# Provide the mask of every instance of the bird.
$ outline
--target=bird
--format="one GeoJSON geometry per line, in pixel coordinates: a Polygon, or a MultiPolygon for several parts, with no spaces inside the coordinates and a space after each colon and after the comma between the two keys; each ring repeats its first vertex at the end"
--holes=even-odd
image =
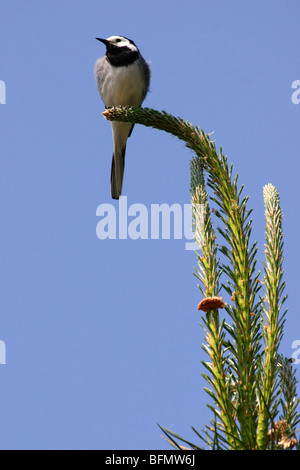
{"type": "MultiPolygon", "coordinates": [[[[97,87],[102,100],[106,108],[110,108],[116,106],[141,106],[149,90],[150,80],[150,66],[142,56],[134,41],[123,36],[114,35],[105,39],[101,38],[95,38],[106,46],[106,52],[105,56],[97,60],[95,64],[94,71],[97,87]]],[[[134,124],[115,121],[111,122],[113,139],[113,153],[111,169],[111,195],[113,199],[119,199],[122,192],[125,162],[126,143],[132,132],[134,124]]]]}

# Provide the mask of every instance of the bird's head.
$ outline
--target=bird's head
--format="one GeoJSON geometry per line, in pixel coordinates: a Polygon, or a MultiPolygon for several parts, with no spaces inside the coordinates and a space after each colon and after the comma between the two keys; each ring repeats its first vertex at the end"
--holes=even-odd
{"type": "Polygon", "coordinates": [[[108,53],[116,54],[126,50],[129,51],[134,52],[138,52],[138,48],[137,47],[133,41],[125,37],[121,36],[112,36],[106,39],[98,38],[95,38],[105,44],[108,53]]]}

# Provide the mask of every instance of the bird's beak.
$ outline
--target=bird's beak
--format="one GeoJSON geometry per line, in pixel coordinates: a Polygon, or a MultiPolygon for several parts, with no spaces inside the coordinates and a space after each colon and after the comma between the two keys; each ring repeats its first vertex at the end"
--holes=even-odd
{"type": "Polygon", "coordinates": [[[99,38],[95,38],[100,41],[106,45],[107,45],[108,41],[105,39],[99,38]]]}

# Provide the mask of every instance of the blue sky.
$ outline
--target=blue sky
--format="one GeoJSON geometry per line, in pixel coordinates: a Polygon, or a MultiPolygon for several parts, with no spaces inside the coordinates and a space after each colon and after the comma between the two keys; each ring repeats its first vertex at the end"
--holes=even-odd
{"type": "MultiPolygon", "coordinates": [[[[96,59],[104,54],[104,46],[94,38],[120,34],[133,39],[152,68],[151,90],[144,104],[182,117],[214,134],[217,146],[222,146],[250,197],[248,207],[253,209],[253,238],[259,242],[258,269],[262,267],[264,228],[263,186],[271,181],[279,189],[284,214],[285,268],[289,309],[281,351],[290,357],[293,341],[300,340],[298,287],[300,105],[292,104],[292,81],[300,80],[299,59],[299,2],[275,0],[149,1],[78,1],[2,0],[0,22],[0,79],[6,84],[6,105],[0,105],[0,129],[1,255],[0,338],[6,344],[7,364],[0,366],[0,449],[162,449],[167,447],[158,428],[157,422],[193,440],[190,425],[200,429],[209,421],[201,362],[205,357],[201,349],[203,335],[196,306],[201,298],[193,272],[196,261],[194,252],[185,250],[185,240],[99,240],[96,235],[97,207],[102,204],[118,204],[110,199],[110,172],[112,145],[110,124],[101,117],[103,107],[94,82],[93,69],[96,59]]],[[[128,142],[124,188],[129,204],[189,204],[189,162],[192,156],[182,143],[162,132],[137,126],[128,142]]]]}

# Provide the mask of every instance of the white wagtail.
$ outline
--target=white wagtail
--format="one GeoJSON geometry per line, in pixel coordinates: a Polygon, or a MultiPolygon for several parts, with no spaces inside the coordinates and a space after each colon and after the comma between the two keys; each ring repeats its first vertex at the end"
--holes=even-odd
{"type": "MultiPolygon", "coordinates": [[[[106,108],[122,105],[123,106],[140,106],[145,98],[149,88],[150,76],[150,68],[140,53],[138,48],[132,40],[121,36],[112,36],[106,39],[95,38],[105,44],[106,48],[106,55],[96,61],[95,68],[95,74],[98,90],[106,108]]],[[[121,195],[124,171],[126,143],[133,130],[134,124],[118,122],[111,122],[113,137],[113,153],[111,173],[111,192],[112,198],[117,199],[121,195]]]]}

